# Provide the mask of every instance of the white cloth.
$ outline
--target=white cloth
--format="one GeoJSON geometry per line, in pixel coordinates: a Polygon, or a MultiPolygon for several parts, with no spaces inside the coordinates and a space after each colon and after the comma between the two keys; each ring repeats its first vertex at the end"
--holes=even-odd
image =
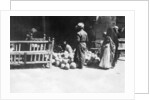
{"type": "Polygon", "coordinates": [[[109,39],[110,42],[105,44],[104,43],[103,50],[103,55],[100,62],[99,66],[103,68],[111,68],[112,67],[112,63],[114,58],[116,48],[114,43],[110,37],[106,38],[109,39]]]}

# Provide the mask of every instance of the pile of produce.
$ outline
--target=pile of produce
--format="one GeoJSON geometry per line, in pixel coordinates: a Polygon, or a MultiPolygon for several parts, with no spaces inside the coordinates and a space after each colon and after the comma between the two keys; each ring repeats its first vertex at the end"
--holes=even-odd
{"type": "MultiPolygon", "coordinates": [[[[74,53],[70,54],[68,52],[65,52],[61,53],[53,53],[53,58],[52,56],[53,60],[52,58],[52,64],[57,67],[60,67],[62,69],[66,69],[66,70],[70,69],[74,69],[78,66],[77,65],[74,61],[74,53]]],[[[99,65],[100,61],[100,59],[97,55],[97,54],[90,52],[92,51],[87,51],[85,55],[86,55],[85,58],[85,65],[88,66],[95,66],[99,65]]]]}
{"type": "Polygon", "coordinates": [[[97,54],[94,53],[90,51],[87,51],[85,55],[85,64],[88,66],[98,66],[100,62],[100,59],[97,54]]]}
{"type": "Polygon", "coordinates": [[[70,54],[67,52],[63,52],[65,53],[53,53],[53,55],[52,64],[56,66],[56,67],[60,67],[60,68],[68,70],[69,69],[75,69],[77,66],[75,62],[74,61],[74,54],[70,54]]]}

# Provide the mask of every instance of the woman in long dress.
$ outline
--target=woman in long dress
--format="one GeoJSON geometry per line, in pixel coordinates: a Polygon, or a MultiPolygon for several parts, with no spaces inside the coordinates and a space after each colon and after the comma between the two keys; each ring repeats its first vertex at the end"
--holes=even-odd
{"type": "Polygon", "coordinates": [[[102,68],[106,68],[107,69],[112,67],[113,62],[115,54],[116,47],[110,36],[106,36],[102,45],[101,52],[101,53],[100,60],[101,58],[99,66],[102,68]]]}

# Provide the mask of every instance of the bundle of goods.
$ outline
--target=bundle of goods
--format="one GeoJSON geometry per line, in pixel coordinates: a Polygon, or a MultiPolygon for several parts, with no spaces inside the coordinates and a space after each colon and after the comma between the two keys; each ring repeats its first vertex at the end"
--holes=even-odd
{"type": "Polygon", "coordinates": [[[75,69],[76,67],[76,63],[74,61],[74,54],[72,53],[73,54],[69,54],[68,52],[65,52],[61,53],[53,53],[53,55],[52,64],[57,67],[61,67],[60,68],[68,70],[69,69],[75,69]]]}
{"type": "Polygon", "coordinates": [[[85,57],[85,64],[88,66],[98,66],[100,62],[100,59],[97,54],[90,52],[92,51],[87,51],[85,57]]]}

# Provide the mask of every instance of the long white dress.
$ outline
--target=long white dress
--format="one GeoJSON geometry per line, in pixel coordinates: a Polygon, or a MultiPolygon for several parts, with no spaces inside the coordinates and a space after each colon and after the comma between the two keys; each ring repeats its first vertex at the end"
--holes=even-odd
{"type": "Polygon", "coordinates": [[[110,37],[105,38],[108,39],[105,41],[110,41],[105,43],[104,42],[102,49],[102,54],[103,52],[101,59],[99,66],[99,67],[104,68],[111,68],[112,67],[112,63],[114,58],[115,50],[115,46],[113,42],[110,37]]]}

